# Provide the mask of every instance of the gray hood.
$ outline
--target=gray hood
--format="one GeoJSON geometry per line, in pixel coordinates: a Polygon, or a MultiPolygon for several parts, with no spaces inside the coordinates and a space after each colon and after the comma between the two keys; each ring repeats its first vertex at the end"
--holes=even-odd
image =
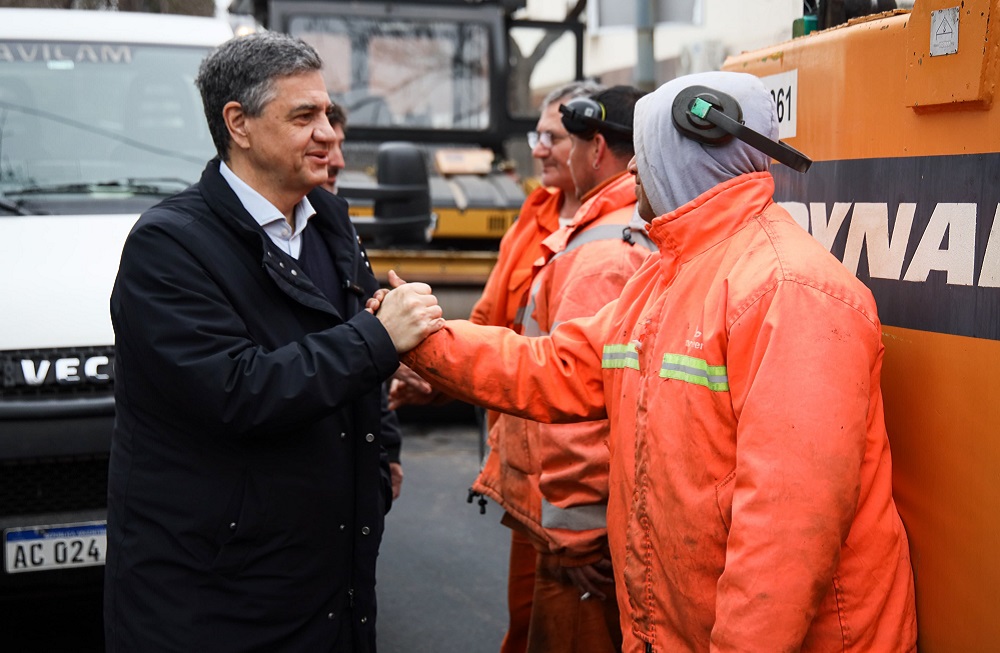
{"type": "Polygon", "coordinates": [[[692,200],[720,183],[743,174],[768,170],[772,158],[735,138],[721,146],[704,145],[683,135],[672,123],[672,104],[677,95],[688,86],[700,85],[716,89],[735,97],[741,106],[745,125],[773,140],[777,139],[778,127],[775,107],[771,95],[758,78],[750,74],[726,72],[710,72],[689,75],[674,79],[639,100],[635,108],[634,126],[635,130],[634,142],[638,172],[651,207],[657,216],[668,213],[692,200]]]}

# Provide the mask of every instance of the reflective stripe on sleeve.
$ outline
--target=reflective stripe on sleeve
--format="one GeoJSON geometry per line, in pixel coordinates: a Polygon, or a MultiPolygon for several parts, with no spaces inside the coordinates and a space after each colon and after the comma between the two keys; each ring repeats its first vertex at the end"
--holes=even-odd
{"type": "Polygon", "coordinates": [[[602,368],[607,369],[621,369],[626,368],[639,370],[638,350],[635,344],[630,343],[628,344],[608,344],[603,346],[602,363],[602,368]]]}
{"type": "Polygon", "coordinates": [[[707,361],[685,355],[671,354],[665,354],[659,375],[662,378],[669,378],[703,386],[713,391],[724,392],[729,391],[727,369],[725,365],[717,366],[708,365],[707,361]]]}
{"type": "Polygon", "coordinates": [[[567,508],[559,508],[542,498],[541,526],[547,529],[557,529],[575,531],[585,531],[599,529],[605,529],[607,525],[606,519],[607,507],[606,503],[584,505],[567,508]]]}

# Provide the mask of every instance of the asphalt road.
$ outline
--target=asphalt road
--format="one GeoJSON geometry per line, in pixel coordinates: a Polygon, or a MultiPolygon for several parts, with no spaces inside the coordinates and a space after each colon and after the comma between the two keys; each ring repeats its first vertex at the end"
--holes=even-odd
{"type": "Polygon", "coordinates": [[[510,531],[499,523],[501,512],[492,501],[482,516],[477,505],[467,503],[467,491],[478,470],[478,446],[474,427],[462,425],[405,424],[403,451],[404,482],[401,496],[389,513],[378,565],[379,627],[379,653],[496,653],[506,627],[506,576],[510,531]]]}
{"type": "MultiPolygon", "coordinates": [[[[485,515],[479,515],[478,506],[466,503],[467,490],[479,467],[477,431],[471,420],[449,415],[443,420],[405,420],[403,449],[404,481],[402,494],[389,514],[378,564],[379,630],[379,653],[496,653],[502,640],[506,621],[505,595],[509,531],[499,524],[500,510],[491,502],[485,515]]],[[[17,603],[0,607],[0,649],[29,653],[98,653],[103,650],[100,617],[100,596],[17,603]]]]}

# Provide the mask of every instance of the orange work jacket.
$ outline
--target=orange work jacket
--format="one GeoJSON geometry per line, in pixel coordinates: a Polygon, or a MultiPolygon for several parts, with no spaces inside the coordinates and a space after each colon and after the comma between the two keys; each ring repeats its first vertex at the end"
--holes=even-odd
{"type": "MultiPolygon", "coordinates": [[[[595,562],[606,548],[606,519],[608,470],[608,420],[551,426],[501,413],[489,431],[490,453],[472,489],[495,500],[543,552],[559,554],[566,565],[580,565],[595,562]]],[[[554,325],[576,317],[590,316],[619,295],[624,285],[651,250],[644,233],[633,236],[628,226],[635,209],[634,179],[625,172],[608,180],[587,197],[570,224],[555,231],[542,242],[542,255],[534,264],[529,291],[522,300],[523,307],[514,327],[532,335],[548,333],[554,325]]]]}
{"type": "Polygon", "coordinates": [[[527,291],[531,279],[533,263],[542,255],[542,241],[559,228],[559,216],[563,198],[561,190],[539,187],[528,195],[522,205],[517,219],[507,231],[501,240],[497,261],[488,278],[481,296],[472,309],[470,320],[476,324],[513,327],[521,299],[527,291]]]}
{"type": "Polygon", "coordinates": [[[563,323],[548,337],[533,338],[453,321],[407,357],[429,381],[461,396],[535,420],[557,421],[608,416],[612,425],[608,532],[627,652],[718,651],[831,651],[895,653],[915,650],[916,630],[913,583],[906,536],[891,494],[891,461],[879,387],[882,358],[881,327],[870,292],[772,200],[773,181],[769,173],[754,173],[729,180],[652,223],[648,234],[658,247],[624,289],[621,298],[592,317],[563,323]]]}

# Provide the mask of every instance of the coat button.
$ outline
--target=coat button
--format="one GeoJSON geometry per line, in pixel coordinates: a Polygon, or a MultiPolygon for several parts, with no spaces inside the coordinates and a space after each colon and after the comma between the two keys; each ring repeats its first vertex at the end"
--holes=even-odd
{"type": "Polygon", "coordinates": [[[364,625],[367,621],[367,617],[363,616],[360,618],[360,622],[364,625]]]}
{"type": "Polygon", "coordinates": [[[279,261],[279,267],[283,269],[285,268],[285,264],[284,263],[279,261]]]}
{"type": "Polygon", "coordinates": [[[342,531],[346,529],[346,525],[344,524],[340,524],[339,529],[342,531]]]}
{"type": "Polygon", "coordinates": [[[327,615],[328,620],[333,620],[335,617],[335,613],[331,612],[327,615]]]}
{"type": "Polygon", "coordinates": [[[297,271],[294,269],[291,270],[291,275],[293,276],[297,276],[297,271]]]}
{"type": "Polygon", "coordinates": [[[369,535],[370,533],[370,528],[366,526],[365,526],[361,528],[361,531],[362,535],[369,535]]]}
{"type": "Polygon", "coordinates": [[[346,438],[346,432],[341,432],[340,435],[341,439],[346,438]]]}
{"type": "Polygon", "coordinates": [[[235,522],[231,522],[229,525],[229,529],[232,531],[236,530],[237,527],[237,523],[235,522]]]}
{"type": "Polygon", "coordinates": [[[374,441],[375,437],[372,433],[368,433],[365,437],[366,441],[370,443],[374,441]]]}

